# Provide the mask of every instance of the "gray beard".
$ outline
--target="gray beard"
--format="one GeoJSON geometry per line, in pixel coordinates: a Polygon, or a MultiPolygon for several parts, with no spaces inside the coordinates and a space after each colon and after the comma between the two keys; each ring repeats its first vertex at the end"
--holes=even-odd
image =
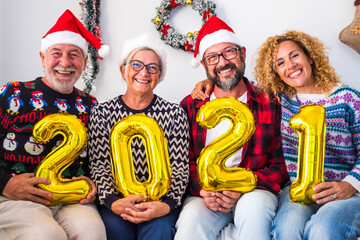
{"type": "MultiPolygon", "coordinates": [[[[232,78],[226,79],[226,81],[221,81],[217,73],[215,72],[219,69],[215,69],[214,72],[215,77],[210,76],[210,75],[207,70],[207,76],[210,81],[211,81],[218,87],[225,92],[228,92],[234,89],[239,83],[242,79],[244,75],[244,74],[245,64],[243,69],[237,68],[235,68],[236,70],[235,76],[232,78]]],[[[230,63],[226,65],[222,68],[226,68],[230,65],[235,65],[231,63],[230,63]]]]}

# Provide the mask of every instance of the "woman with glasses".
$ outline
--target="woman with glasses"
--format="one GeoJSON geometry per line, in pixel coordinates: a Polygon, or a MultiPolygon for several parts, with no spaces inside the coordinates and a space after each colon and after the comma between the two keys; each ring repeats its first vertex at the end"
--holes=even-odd
{"type": "MultiPolygon", "coordinates": [[[[163,80],[166,69],[166,55],[160,44],[145,35],[143,35],[125,42],[121,58],[120,72],[127,85],[126,93],[97,106],[91,113],[89,128],[89,147],[91,174],[97,188],[100,202],[99,211],[105,224],[108,239],[122,239],[126,240],[137,239],[162,239],[166,240],[173,239],[175,232],[174,226],[179,213],[179,207],[188,182],[189,167],[188,162],[189,134],[187,118],[183,109],[177,104],[169,103],[153,93],[154,88],[163,80]],[[168,149],[171,171],[171,184],[167,193],[158,201],[144,201],[148,197],[139,194],[123,197],[115,188],[110,157],[110,142],[109,138],[112,126],[125,117],[140,113],[156,120],[164,132],[168,149]]],[[[143,141],[140,137],[134,137],[131,141],[132,158],[136,180],[140,182],[145,182],[149,176],[147,157],[143,141]]]]}

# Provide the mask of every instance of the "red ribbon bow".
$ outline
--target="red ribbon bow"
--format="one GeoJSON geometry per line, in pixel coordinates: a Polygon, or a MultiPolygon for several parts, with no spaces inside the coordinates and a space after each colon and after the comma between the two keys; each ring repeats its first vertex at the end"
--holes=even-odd
{"type": "Polygon", "coordinates": [[[191,48],[194,46],[188,43],[190,42],[186,41],[187,42],[183,43],[184,47],[186,48],[185,51],[191,51],[191,48]]]}
{"type": "Polygon", "coordinates": [[[204,11],[203,14],[203,20],[205,20],[206,19],[207,21],[210,16],[210,10],[206,10],[208,11],[204,11]]]}
{"type": "Polygon", "coordinates": [[[161,32],[166,35],[169,33],[166,31],[172,27],[169,25],[162,25],[162,27],[161,32]]]}
{"type": "Polygon", "coordinates": [[[174,9],[181,4],[175,4],[175,0],[172,0],[170,4],[169,3],[169,7],[173,7],[174,9]]]}

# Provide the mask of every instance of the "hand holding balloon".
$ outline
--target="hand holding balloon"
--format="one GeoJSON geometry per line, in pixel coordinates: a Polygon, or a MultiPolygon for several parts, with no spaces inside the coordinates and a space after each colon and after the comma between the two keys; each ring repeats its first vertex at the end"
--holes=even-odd
{"type": "Polygon", "coordinates": [[[320,183],[313,188],[314,192],[319,192],[315,194],[314,193],[313,198],[317,204],[324,204],[331,201],[348,199],[349,198],[353,196],[357,191],[351,184],[345,181],[340,181],[342,182],[326,182],[320,183]]]}
{"type": "Polygon", "coordinates": [[[204,200],[206,206],[211,210],[215,212],[217,211],[224,212],[230,212],[237,202],[240,197],[241,197],[243,193],[232,191],[215,192],[207,191],[202,189],[200,192],[200,196],[202,196],[204,200]]]}

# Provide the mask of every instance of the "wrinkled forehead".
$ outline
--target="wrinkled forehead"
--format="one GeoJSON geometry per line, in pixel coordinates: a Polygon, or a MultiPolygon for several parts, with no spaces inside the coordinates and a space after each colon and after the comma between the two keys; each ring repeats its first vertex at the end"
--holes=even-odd
{"type": "Polygon", "coordinates": [[[61,44],[56,44],[49,46],[49,47],[45,52],[55,51],[55,50],[63,52],[78,52],[82,54],[84,56],[86,56],[86,52],[85,54],[82,49],[76,45],[63,43],[59,43],[61,44]]]}

